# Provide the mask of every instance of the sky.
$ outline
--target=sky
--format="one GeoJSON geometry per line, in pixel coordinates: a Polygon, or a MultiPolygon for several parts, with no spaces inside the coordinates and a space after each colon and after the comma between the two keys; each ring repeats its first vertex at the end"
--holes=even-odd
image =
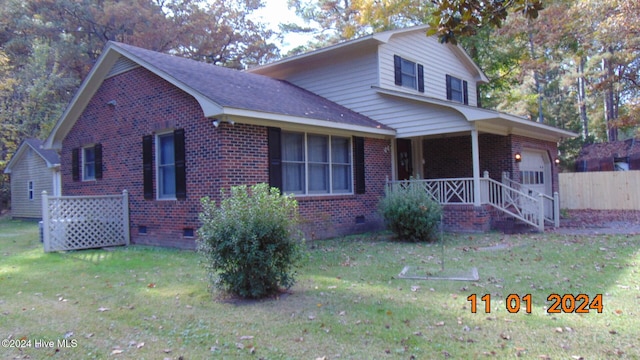
{"type": "MultiPolygon", "coordinates": [[[[263,22],[269,24],[274,31],[279,31],[278,24],[285,22],[294,22],[303,26],[304,21],[297,16],[293,10],[288,9],[287,4],[287,0],[264,0],[265,7],[253,13],[256,18],[261,18],[263,22]]],[[[283,54],[297,46],[306,44],[310,39],[309,35],[299,34],[287,34],[280,48],[283,54]]]]}

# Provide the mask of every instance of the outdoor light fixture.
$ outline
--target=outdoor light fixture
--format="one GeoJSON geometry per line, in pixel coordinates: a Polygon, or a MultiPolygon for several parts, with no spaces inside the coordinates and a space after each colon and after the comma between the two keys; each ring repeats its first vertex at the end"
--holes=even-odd
{"type": "Polygon", "coordinates": [[[521,162],[522,158],[521,154],[519,153],[515,153],[514,157],[516,162],[521,162]]]}
{"type": "Polygon", "coordinates": [[[107,105],[114,107],[115,107],[117,103],[116,100],[109,100],[111,101],[107,102],[107,105]]]}
{"type": "Polygon", "coordinates": [[[560,164],[560,160],[557,156],[554,161],[555,164],[558,165],[560,164]]]}
{"type": "Polygon", "coordinates": [[[212,123],[215,128],[218,128],[219,124],[220,126],[220,121],[218,119],[214,119],[212,123]]]}

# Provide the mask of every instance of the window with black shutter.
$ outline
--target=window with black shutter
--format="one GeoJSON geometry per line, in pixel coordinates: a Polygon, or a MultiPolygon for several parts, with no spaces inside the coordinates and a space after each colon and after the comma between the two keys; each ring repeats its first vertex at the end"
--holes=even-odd
{"type": "Polygon", "coordinates": [[[80,148],[76,148],[72,149],[72,157],[71,161],[72,169],[72,177],[73,181],[79,181],[80,179],[80,148]]]}
{"type": "Polygon", "coordinates": [[[268,168],[269,172],[269,183],[270,187],[275,187],[282,190],[282,180],[281,147],[281,132],[280,128],[269,127],[267,130],[268,132],[268,154],[269,164],[268,168]]]}
{"type": "Polygon", "coordinates": [[[403,58],[397,55],[394,55],[394,83],[397,85],[416,90],[416,89],[420,92],[424,92],[424,69],[423,65],[417,63],[403,58]]]}
{"type": "Polygon", "coordinates": [[[102,158],[103,150],[102,144],[99,143],[95,145],[94,150],[94,157],[95,155],[94,162],[94,169],[95,179],[102,179],[103,177],[103,162],[102,158]]]}
{"type": "Polygon", "coordinates": [[[186,199],[186,173],[185,150],[185,134],[184,129],[178,129],[174,131],[175,168],[175,173],[176,179],[175,184],[175,195],[177,199],[186,199]]]}
{"type": "Polygon", "coordinates": [[[150,134],[146,136],[143,136],[142,148],[143,160],[143,185],[144,199],[150,200],[153,199],[153,138],[150,134]]]}
{"type": "Polygon", "coordinates": [[[366,191],[365,163],[364,146],[364,137],[354,137],[354,151],[355,173],[355,194],[364,194],[366,191]]]}
{"type": "Polygon", "coordinates": [[[446,95],[448,100],[459,102],[464,104],[468,104],[468,85],[467,81],[462,80],[458,78],[448,75],[446,75],[446,95]]]}

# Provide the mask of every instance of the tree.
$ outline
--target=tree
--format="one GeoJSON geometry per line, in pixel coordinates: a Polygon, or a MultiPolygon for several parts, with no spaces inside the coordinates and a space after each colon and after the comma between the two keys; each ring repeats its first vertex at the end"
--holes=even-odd
{"type": "Polygon", "coordinates": [[[263,6],[259,0],[237,0],[233,1],[225,0],[213,0],[205,9],[198,6],[192,6],[189,11],[189,21],[183,25],[180,36],[172,50],[176,54],[197,60],[240,69],[245,68],[250,65],[261,64],[279,57],[279,49],[272,43],[268,43],[267,39],[272,37],[273,31],[266,28],[264,24],[254,23],[247,15],[263,6]]]}
{"type": "Polygon", "coordinates": [[[309,48],[313,49],[328,46],[342,41],[364,36],[371,33],[405,27],[424,23],[430,12],[431,4],[420,0],[381,0],[377,1],[367,0],[288,0],[289,7],[294,9],[297,15],[306,22],[309,26],[300,26],[293,24],[281,24],[282,32],[314,33],[314,41],[299,49],[293,49],[293,53],[303,52],[309,48]]]}
{"type": "Polygon", "coordinates": [[[440,38],[441,42],[447,42],[457,44],[458,38],[465,36],[471,36],[476,34],[479,29],[487,26],[500,28],[507,17],[510,11],[514,13],[521,13],[527,18],[532,19],[536,19],[539,13],[543,8],[543,0],[432,0],[436,5],[436,9],[433,14],[429,35],[436,35],[440,38]]]}

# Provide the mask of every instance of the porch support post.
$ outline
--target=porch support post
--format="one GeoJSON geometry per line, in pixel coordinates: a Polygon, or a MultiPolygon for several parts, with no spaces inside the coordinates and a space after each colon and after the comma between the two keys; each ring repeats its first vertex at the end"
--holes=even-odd
{"type": "Polygon", "coordinates": [[[481,203],[481,199],[480,172],[479,155],[478,132],[475,128],[471,130],[472,153],[473,171],[473,178],[474,200],[474,206],[480,207],[481,203]]]}

